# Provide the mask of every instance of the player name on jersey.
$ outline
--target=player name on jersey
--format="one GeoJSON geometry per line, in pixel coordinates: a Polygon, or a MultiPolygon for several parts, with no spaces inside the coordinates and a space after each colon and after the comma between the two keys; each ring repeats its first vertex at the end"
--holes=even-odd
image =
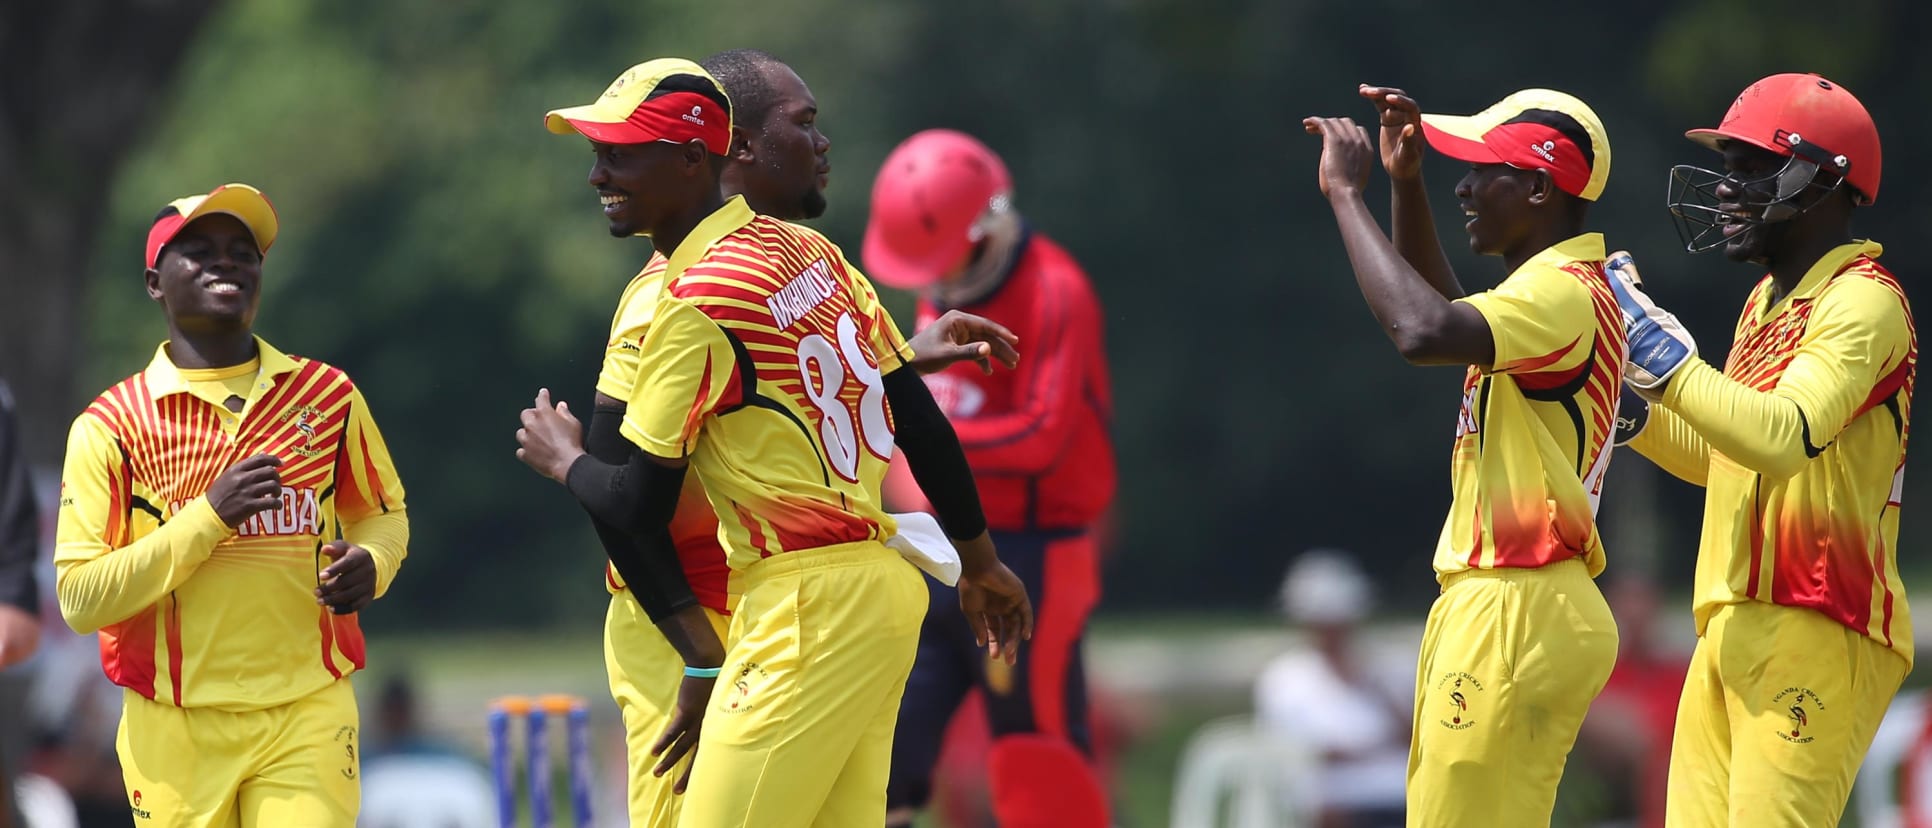
{"type": "MultiPolygon", "coordinates": [[[[236,528],[239,536],[288,536],[319,535],[321,530],[321,510],[316,491],[310,488],[298,488],[282,487],[280,508],[259,512],[236,528]]],[[[192,501],[187,498],[172,503],[171,514],[176,514],[192,501]]]]}
{"type": "Polygon", "coordinates": [[[767,297],[766,303],[779,329],[787,328],[839,292],[839,281],[833,278],[830,265],[824,258],[819,258],[789,280],[777,291],[767,297]]]}

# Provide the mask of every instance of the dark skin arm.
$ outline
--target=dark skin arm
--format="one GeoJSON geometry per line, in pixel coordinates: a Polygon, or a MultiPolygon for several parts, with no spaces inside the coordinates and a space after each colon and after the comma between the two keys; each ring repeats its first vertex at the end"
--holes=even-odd
{"type": "Polygon", "coordinates": [[[1359,93],[1375,105],[1380,123],[1380,153],[1383,166],[1392,184],[1391,237],[1396,248],[1407,262],[1445,299],[1454,300],[1465,295],[1451,267],[1438,237],[1422,175],[1422,137],[1419,105],[1400,89],[1362,85],[1359,93]]]}
{"type": "Polygon", "coordinates": [[[1303,121],[1306,132],[1322,137],[1323,149],[1318,168],[1318,184],[1333,210],[1360,289],[1371,310],[1406,361],[1416,365],[1465,364],[1489,368],[1494,360],[1494,343],[1487,321],[1474,307],[1449,301],[1409,264],[1377,224],[1362,198],[1376,153],[1366,130],[1347,118],[1310,118],[1303,121]]]}
{"type": "Polygon", "coordinates": [[[1017,366],[1019,355],[1016,349],[1018,336],[998,323],[980,316],[956,310],[950,310],[908,340],[915,356],[908,364],[922,375],[940,371],[959,361],[970,360],[977,362],[984,374],[992,374],[995,359],[1010,370],[1017,366]]]}
{"type": "MultiPolygon", "coordinates": [[[[517,457],[545,476],[563,484],[573,463],[586,454],[582,441],[582,427],[563,402],[552,405],[546,388],[538,392],[533,407],[522,412],[517,457]]],[[[652,773],[661,777],[697,748],[704,715],[716,678],[685,675],[681,681],[675,706],[651,753],[660,758],[652,773]]],[[[702,606],[696,604],[656,623],[656,627],[690,667],[718,667],[724,663],[725,649],[702,606]]],[[[645,459],[665,468],[683,469],[687,462],[682,458],[665,458],[645,453],[645,459]]],[[[658,499],[676,500],[678,492],[644,492],[642,499],[648,502],[658,499]]],[[[691,764],[672,786],[675,793],[682,793],[688,784],[691,764]]],[[[623,404],[600,393],[599,403],[623,404]]]]}

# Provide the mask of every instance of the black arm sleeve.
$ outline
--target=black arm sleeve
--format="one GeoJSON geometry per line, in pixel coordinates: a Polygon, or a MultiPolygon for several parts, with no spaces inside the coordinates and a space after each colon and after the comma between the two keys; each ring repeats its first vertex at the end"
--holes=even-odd
{"type": "Polygon", "coordinates": [[[39,613],[39,597],[35,574],[39,543],[39,530],[36,501],[27,467],[19,443],[11,390],[0,383],[0,604],[15,606],[31,614],[39,613]]]}
{"type": "Polygon", "coordinates": [[[933,508],[936,516],[949,537],[958,540],[975,538],[985,531],[987,524],[970,467],[956,433],[916,370],[903,367],[884,376],[884,386],[895,420],[896,444],[905,454],[913,476],[933,508]]]}
{"type": "Polygon", "coordinates": [[[649,461],[620,434],[622,407],[599,406],[594,409],[586,445],[588,455],[573,464],[567,476],[569,490],[581,501],[614,569],[624,578],[630,592],[654,624],[698,603],[676,553],[668,528],[682,485],[684,470],[665,468],[649,461]]]}

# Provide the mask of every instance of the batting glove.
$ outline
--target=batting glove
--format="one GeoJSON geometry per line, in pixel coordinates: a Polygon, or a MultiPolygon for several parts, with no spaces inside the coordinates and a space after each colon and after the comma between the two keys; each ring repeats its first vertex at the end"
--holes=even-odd
{"type": "Polygon", "coordinates": [[[1628,254],[1620,253],[1606,262],[1610,285],[1622,311],[1629,350],[1624,378],[1629,385],[1648,391],[1660,391],[1672,375],[1697,353],[1694,341],[1675,316],[1656,306],[1640,288],[1640,282],[1634,274],[1634,263],[1628,254]]]}

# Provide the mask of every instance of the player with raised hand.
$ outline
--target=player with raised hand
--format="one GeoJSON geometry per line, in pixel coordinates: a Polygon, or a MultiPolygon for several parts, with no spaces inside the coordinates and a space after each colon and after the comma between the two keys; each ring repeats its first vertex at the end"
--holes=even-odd
{"type": "Polygon", "coordinates": [[[1722,248],[1727,258],[1766,271],[1745,301],[1722,372],[1698,357],[1689,332],[1643,293],[1628,255],[1611,258],[1632,347],[1626,381],[1654,405],[1629,445],[1674,475],[1707,489],[1692,607],[1699,637],[1678,712],[1672,746],[1667,817],[1672,826],[1828,826],[1838,824],[1862,759],[1914,656],[1912,626],[1896,559],[1900,499],[1916,365],[1916,331],[1901,283],[1876,260],[1882,247],[1852,234],[1855,209],[1875,202],[1881,177],[1880,140],[1868,111],[1847,89],[1815,74],[1778,74],[1758,80],[1737,97],[1717,128],[1690,130],[1687,137],[1722,155],[1723,171],[1680,166],[1672,170],[1671,208],[1690,252],[1722,248]]]}
{"type": "Polygon", "coordinates": [[[99,632],[106,676],[125,689],[118,753],[133,814],[143,826],[354,826],[359,806],[358,713],[348,675],[365,666],[365,646],[355,613],[386,592],[406,553],[408,530],[403,489],[362,394],[341,370],[317,361],[284,354],[253,334],[265,254],[278,234],[278,220],[265,196],[245,184],[231,184],[169,203],[150,228],[144,265],[148,295],[161,305],[170,334],[146,369],[100,394],[72,425],[64,465],[55,562],[60,610],[76,632],[99,632]]]}
{"type": "MultiPolygon", "coordinates": [[[[693,475],[668,526],[680,571],[662,573],[662,587],[633,595],[623,575],[607,564],[605,583],[612,596],[606,618],[604,648],[612,695],[625,720],[628,763],[628,805],[633,826],[675,826],[690,765],[685,750],[698,737],[701,712],[713,682],[707,676],[686,676],[684,668],[717,666],[722,657],[729,607],[725,553],[717,537],[717,518],[693,475]]],[[[801,78],[783,62],[759,50],[741,49],[714,54],[702,63],[737,105],[729,157],[720,181],[726,195],[742,195],[754,211],[790,222],[816,218],[824,212],[829,142],[817,127],[817,101],[801,78]]],[[[628,546],[635,541],[595,515],[636,508],[610,486],[612,468],[622,468],[636,449],[618,432],[668,260],[654,251],[644,269],[627,284],[613,318],[584,449],[591,455],[569,480],[591,509],[591,520],[603,543],[628,546]]],[[[916,342],[915,367],[932,370],[959,360],[1013,359],[1010,333],[984,319],[960,318],[952,339],[932,337],[916,342]]],[[[641,185],[625,144],[601,148],[589,183],[619,208],[606,211],[612,235],[629,238],[641,231],[623,205],[641,185]]]]}
{"type": "MultiPolygon", "coordinates": [[[[1002,555],[1027,585],[1040,619],[1036,639],[1013,667],[980,658],[964,617],[944,596],[944,584],[929,581],[933,594],[894,740],[887,826],[907,826],[928,800],[946,728],[970,690],[982,692],[992,741],[988,756],[993,813],[1002,825],[1104,828],[1109,824],[1108,796],[1093,768],[1087,689],[1082,653],[1087,620],[1100,595],[1099,550],[1094,529],[1111,505],[1117,481],[1110,427],[1112,398],[1099,300],[1086,274],[1069,253],[1025,221],[1014,202],[1012,181],[1004,161],[985,144],[957,130],[933,129],[910,136],[888,155],[874,184],[864,254],[868,272],[887,285],[920,291],[918,314],[922,337],[963,308],[1011,322],[1028,348],[1028,361],[1017,370],[991,377],[964,364],[926,379],[957,431],[986,503],[987,521],[1002,555]]],[[[889,476],[888,493],[911,509],[923,499],[907,474],[889,476]]]]}
{"type": "Polygon", "coordinates": [[[1384,331],[1411,364],[1467,366],[1452,462],[1453,501],[1433,561],[1442,590],[1427,619],[1419,662],[1407,798],[1411,826],[1547,826],[1565,763],[1585,714],[1613,668],[1618,640],[1611,613],[1593,580],[1606,564],[1594,517],[1625,354],[1625,340],[1605,266],[1602,236],[1585,231],[1588,206],[1603,191],[1611,154],[1602,124],[1586,104],[1567,94],[1543,89],[1520,90],[1474,116],[1425,115],[1402,90],[1364,85],[1359,93],[1377,107],[1384,167],[1392,179],[1393,237],[1383,235],[1363,200],[1376,151],[1367,131],[1347,118],[1308,118],[1303,126],[1324,141],[1317,181],[1335,214],[1358,285],[1384,331]],[[1435,235],[1421,172],[1422,142],[1472,166],[1456,188],[1473,252],[1501,257],[1509,273],[1494,289],[1465,294],[1435,235]]]}
{"type": "MultiPolygon", "coordinates": [[[[731,617],[730,644],[708,706],[680,824],[705,826],[863,824],[881,815],[892,728],[926,598],[917,570],[888,545],[897,526],[878,506],[880,480],[895,440],[926,463],[920,474],[946,495],[942,519],[962,562],[959,597],[990,647],[1009,659],[1033,622],[1023,587],[997,559],[957,440],[915,372],[904,370],[912,354],[864,279],[827,240],[808,229],[752,213],[741,197],[725,198],[718,189],[731,144],[730,102],[707,71],[687,61],[659,60],[626,71],[595,104],[551,112],[551,129],[579,131],[604,153],[614,146],[635,157],[636,183],[608,212],[633,217],[669,262],[619,432],[638,447],[621,469],[625,486],[637,486],[639,508],[601,516],[641,544],[608,550],[620,571],[675,570],[675,558],[661,536],[678,503],[687,464],[695,470],[722,526],[720,533],[740,600],[731,617]]],[[[524,415],[528,439],[519,455],[548,476],[568,483],[585,461],[567,413],[542,403],[524,415]]]]}

